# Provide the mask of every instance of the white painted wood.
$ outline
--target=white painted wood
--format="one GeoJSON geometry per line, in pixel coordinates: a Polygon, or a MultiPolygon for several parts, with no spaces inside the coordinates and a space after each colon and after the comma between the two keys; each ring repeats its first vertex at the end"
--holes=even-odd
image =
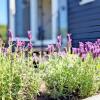
{"type": "Polygon", "coordinates": [[[13,33],[13,37],[15,37],[15,15],[16,11],[15,6],[15,0],[9,0],[9,22],[10,20],[9,24],[9,28],[13,33]]]}
{"type": "MultiPolygon", "coordinates": [[[[51,43],[54,44],[55,44],[55,41],[51,40],[44,40],[43,43],[43,45],[47,45],[51,43]]],[[[14,39],[13,37],[13,41],[17,41],[18,38],[20,41],[25,41],[29,42],[29,39],[27,38],[19,38],[15,37],[14,39]]],[[[33,46],[41,46],[41,41],[38,40],[38,41],[33,42],[33,46]]]]}
{"type": "Polygon", "coordinates": [[[32,37],[32,41],[37,41],[36,34],[37,36],[38,30],[38,0],[30,0],[30,21],[31,25],[32,37]]]}
{"type": "MultiPolygon", "coordinates": [[[[44,40],[42,41],[37,39],[37,37],[35,37],[35,39],[34,39],[34,45],[36,45],[36,46],[41,46],[41,44],[43,44],[43,45],[54,44],[56,43],[56,36],[57,36],[57,32],[58,32],[58,20],[57,19],[58,18],[58,0],[53,0],[51,1],[52,2],[51,5],[52,7],[51,7],[51,10],[52,10],[52,24],[51,25],[52,25],[52,30],[51,29],[52,39],[49,40],[44,40]],[[43,42],[43,43],[40,43],[43,42]]],[[[38,29],[37,32],[35,32],[36,34],[33,34],[33,36],[35,35],[36,36],[38,32],[38,29]]],[[[38,23],[35,22],[37,27],[38,26],[38,23]]],[[[34,12],[37,11],[38,12],[38,7],[37,10],[34,11],[34,12]]],[[[33,11],[30,13],[33,14],[33,11]]],[[[34,26],[35,24],[31,25],[34,26]]],[[[33,10],[32,7],[31,8],[33,10]]],[[[35,15],[34,17],[36,17],[35,15]]],[[[30,5],[33,6],[33,5],[30,5]]],[[[30,15],[33,16],[33,15],[30,15]]],[[[33,18],[32,18],[33,21],[33,18]]],[[[34,31],[31,31],[34,32],[34,31]]],[[[37,17],[38,18],[38,16],[37,17]]],[[[32,22],[34,22],[32,21],[32,22]]],[[[38,0],[37,0],[38,1],[38,0]]],[[[38,5],[38,4],[37,5],[38,5]]],[[[35,5],[36,6],[36,5],[35,5]]],[[[34,8],[34,7],[33,7],[34,8]]],[[[34,18],[35,19],[35,18],[34,18]]],[[[37,19],[36,20],[37,20],[37,19]]],[[[32,27],[33,28],[33,27],[32,27]]],[[[32,29],[31,29],[32,30],[32,29]]]]}
{"type": "Polygon", "coordinates": [[[58,11],[59,9],[58,4],[58,0],[52,0],[52,35],[53,41],[57,42],[56,41],[56,38],[58,30],[58,11]]]}
{"type": "Polygon", "coordinates": [[[81,5],[83,5],[94,1],[96,0],[82,0],[78,3],[81,5]]]}
{"type": "MultiPolygon", "coordinates": [[[[42,42],[41,44],[42,41],[37,39],[38,29],[38,0],[30,0],[30,20],[31,26],[30,24],[31,28],[30,30],[32,31],[32,41],[34,46],[41,46],[42,42]]],[[[52,34],[51,32],[52,36],[52,39],[50,40],[43,40],[43,45],[53,44],[51,43],[55,44],[56,42],[56,37],[58,30],[58,0],[52,0],[51,2],[53,3],[51,4],[52,8],[51,11],[52,9],[52,34]]],[[[28,38],[20,38],[21,41],[29,41],[28,38]]],[[[17,37],[16,37],[12,40],[16,41],[17,39],[17,37]]]]}

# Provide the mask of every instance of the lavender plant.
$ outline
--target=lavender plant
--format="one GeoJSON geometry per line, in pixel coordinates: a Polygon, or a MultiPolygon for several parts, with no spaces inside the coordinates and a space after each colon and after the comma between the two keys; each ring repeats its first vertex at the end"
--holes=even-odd
{"type": "Polygon", "coordinates": [[[97,92],[98,88],[98,84],[99,84],[96,80],[97,76],[96,75],[97,69],[96,71],[97,62],[99,62],[99,59],[95,61],[95,59],[94,61],[90,55],[89,55],[85,61],[83,62],[81,58],[80,60],[80,57],[76,55],[70,54],[67,53],[65,56],[61,56],[57,55],[52,58],[51,56],[48,61],[48,62],[43,65],[46,67],[46,68],[44,72],[45,74],[44,79],[46,83],[48,90],[48,94],[52,96],[54,98],[64,97],[66,100],[67,96],[76,96],[85,97],[91,95],[96,92],[97,92]]]}
{"type": "MultiPolygon", "coordinates": [[[[67,47],[68,48],[62,51],[61,50],[61,43],[58,47],[59,41],[57,41],[57,45],[56,45],[58,48],[59,51],[58,52],[54,52],[55,48],[53,47],[52,49],[52,45],[48,45],[49,55],[50,53],[49,58],[47,62],[40,64],[40,68],[41,66],[43,69],[44,74],[45,72],[44,78],[46,85],[48,89],[48,91],[47,91],[50,96],[57,99],[57,100],[61,98],[59,97],[63,97],[63,99],[67,100],[69,95],[69,97],[73,96],[80,97],[86,97],[95,93],[98,91],[99,87],[100,80],[97,81],[98,78],[100,74],[98,76],[97,72],[100,73],[100,72],[98,72],[100,69],[98,70],[97,66],[100,66],[100,43],[99,38],[95,43],[87,42],[85,44],[81,42],[79,44],[79,48],[72,48],[72,43],[71,34],[68,34],[67,38],[68,40],[67,47]],[[73,51],[72,52],[74,53],[71,53],[71,47],[73,51]],[[53,54],[52,52],[53,50],[53,54]]],[[[58,36],[58,40],[59,38],[61,42],[61,36],[58,36]]]]}
{"type": "Polygon", "coordinates": [[[62,37],[60,34],[57,38],[57,42],[56,45],[52,44],[48,45],[48,54],[45,53],[42,57],[42,55],[38,56],[37,55],[33,53],[32,37],[32,35],[31,31],[28,31],[28,37],[29,41],[27,45],[24,41],[20,41],[20,39],[17,39],[16,43],[15,52],[12,53],[12,48],[13,44],[12,42],[13,38],[13,34],[10,29],[9,31],[8,29],[8,40],[9,46],[10,47],[6,48],[2,45],[4,44],[0,44],[0,100],[33,100],[39,93],[40,86],[43,81],[45,82],[47,89],[47,94],[54,98],[59,99],[62,97],[66,100],[67,98],[72,96],[81,97],[85,97],[93,94],[99,90],[100,88],[100,39],[94,42],[96,43],[88,42],[85,43],[79,42],[79,48],[72,48],[72,42],[71,35],[72,34],[68,34],[67,37],[68,42],[67,43],[67,47],[62,50],[61,47],[62,41],[62,37]],[[72,49],[72,53],[71,54],[71,49],[72,49]]]}
{"type": "MultiPolygon", "coordinates": [[[[0,100],[33,100],[35,96],[36,97],[39,92],[40,82],[41,84],[41,78],[39,73],[36,73],[35,69],[34,68],[32,56],[32,50],[30,51],[29,49],[33,49],[31,48],[33,47],[29,48],[29,45],[28,48],[25,48],[25,44],[24,41],[20,41],[19,38],[16,43],[16,50],[13,54],[12,51],[12,40],[11,42],[12,38],[11,35],[8,35],[10,40],[9,41],[9,46],[8,48],[0,47],[0,100]],[[29,52],[27,52],[28,56],[26,57],[25,51],[27,51],[29,50],[29,52]]],[[[9,34],[11,34],[10,32],[9,34]]],[[[31,43],[30,41],[29,43],[31,43]]]]}

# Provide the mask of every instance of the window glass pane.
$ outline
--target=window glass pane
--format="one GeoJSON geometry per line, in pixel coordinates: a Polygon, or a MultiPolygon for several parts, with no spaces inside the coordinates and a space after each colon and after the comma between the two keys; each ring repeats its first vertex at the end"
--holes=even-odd
{"type": "Polygon", "coordinates": [[[59,7],[59,19],[60,23],[59,21],[60,27],[60,31],[62,34],[64,38],[67,32],[67,26],[68,28],[67,23],[67,0],[60,0],[59,7]]]}
{"type": "Polygon", "coordinates": [[[51,26],[52,21],[51,18],[52,20],[51,11],[51,0],[38,0],[38,32],[37,37],[39,40],[44,39],[45,40],[53,38],[52,37],[52,36],[51,29],[52,31],[51,26]]]}
{"type": "Polygon", "coordinates": [[[23,0],[23,36],[26,37],[27,37],[27,31],[30,30],[30,0],[23,0]]]}

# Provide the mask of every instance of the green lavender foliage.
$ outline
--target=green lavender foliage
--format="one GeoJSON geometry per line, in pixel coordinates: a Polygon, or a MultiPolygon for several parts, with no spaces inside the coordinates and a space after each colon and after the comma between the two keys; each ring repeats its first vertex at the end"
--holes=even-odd
{"type": "Polygon", "coordinates": [[[3,48],[4,47],[0,47],[0,100],[33,100],[33,98],[37,96],[39,93],[41,82],[44,81],[46,85],[47,89],[47,94],[54,98],[58,99],[60,97],[65,97],[74,93],[75,94],[78,96],[82,97],[86,97],[91,95],[95,93],[99,90],[100,90],[100,57],[94,59],[91,55],[89,53],[84,61],[77,55],[68,53],[62,56],[58,54],[60,53],[53,53],[49,55],[48,55],[47,59],[46,59],[40,55],[39,60],[39,68],[35,69],[33,64],[32,51],[29,51],[26,58],[25,53],[25,49],[20,51],[19,52],[17,47],[16,50],[13,54],[11,51],[11,47],[13,46],[10,46],[5,53],[1,52],[1,48],[3,48]]]}
{"type": "Polygon", "coordinates": [[[12,53],[14,54],[8,54],[8,56],[6,57],[2,54],[0,54],[0,100],[33,100],[33,97],[36,97],[39,92],[39,90],[41,79],[39,74],[35,72],[34,68],[31,66],[27,66],[29,65],[27,63],[31,64],[32,65],[32,62],[30,58],[26,58],[29,59],[30,59],[29,62],[24,58],[22,57],[24,56],[16,57],[16,53],[12,53]]]}
{"type": "Polygon", "coordinates": [[[77,96],[84,97],[90,96],[91,95],[97,92],[99,87],[99,81],[97,81],[97,76],[98,78],[97,71],[97,66],[100,65],[100,60],[99,58],[95,59],[94,60],[90,54],[89,54],[84,62],[81,58],[76,55],[67,53],[64,57],[58,56],[59,55],[53,56],[52,55],[46,63],[39,64],[41,69],[43,68],[43,72],[45,73],[44,78],[45,81],[48,89],[48,94],[52,96],[54,98],[58,98],[62,96],[64,97],[73,93],[77,93],[77,96]]]}

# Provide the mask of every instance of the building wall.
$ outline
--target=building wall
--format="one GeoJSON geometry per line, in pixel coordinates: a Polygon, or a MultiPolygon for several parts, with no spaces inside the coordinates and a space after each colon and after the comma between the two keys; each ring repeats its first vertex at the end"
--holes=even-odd
{"type": "MultiPolygon", "coordinates": [[[[80,5],[80,1],[82,1],[83,0],[59,0],[58,4],[59,6],[59,19],[57,23],[58,23],[58,30],[59,28],[62,34],[66,34],[68,28],[68,32],[72,33],[73,45],[74,46],[78,46],[78,42],[81,41],[83,42],[88,41],[94,41],[98,38],[100,38],[100,0],[92,0],[93,2],[82,5],[80,5]],[[67,13],[68,15],[68,20],[67,17],[67,13]],[[67,24],[68,21],[68,26],[67,24]]],[[[31,24],[29,22],[31,21],[30,17],[30,13],[24,13],[23,10],[24,6],[22,2],[26,0],[15,0],[16,2],[16,6],[15,23],[15,30],[16,36],[25,37],[26,37],[25,32],[25,31],[29,29],[31,24]],[[25,20],[26,19],[28,20],[25,20]]],[[[52,27],[55,27],[54,24],[53,22],[52,27]]],[[[54,14],[52,14],[54,18],[55,17],[54,14]]],[[[83,1],[88,1],[89,0],[85,0],[83,1]]],[[[29,7],[28,10],[27,12],[29,12],[29,7]]],[[[53,7],[52,8],[53,10],[53,7]]],[[[54,12],[55,14],[55,11],[54,12]]]]}
{"type": "MultiPolygon", "coordinates": [[[[27,38],[27,30],[31,30],[32,32],[33,37],[32,40],[36,45],[39,44],[41,45],[41,40],[39,40],[38,36],[41,36],[42,32],[41,34],[37,34],[39,33],[38,30],[39,32],[39,27],[42,26],[44,31],[44,45],[45,43],[48,44],[54,43],[56,42],[56,38],[58,33],[62,33],[63,37],[66,37],[67,29],[68,31],[67,18],[67,0],[15,0],[15,5],[16,11],[14,21],[15,19],[15,25],[12,24],[12,26],[15,26],[15,36],[14,40],[16,40],[16,37],[20,37],[22,39],[26,40],[27,38]],[[39,9],[39,2],[42,3],[39,1],[43,1],[42,4],[43,7],[39,9]],[[30,1],[31,2],[27,4],[28,1],[30,1]],[[35,43],[36,42],[38,43],[35,43]]],[[[66,43],[66,41],[63,42],[66,43]]],[[[11,23],[11,20],[10,21],[11,23]]]]}
{"type": "Polygon", "coordinates": [[[88,41],[94,41],[98,38],[100,38],[100,0],[94,0],[93,2],[82,5],[80,5],[80,1],[82,0],[68,0],[68,22],[69,32],[72,33],[73,45],[74,46],[78,46],[78,42],[81,41],[83,42],[88,41]]]}

